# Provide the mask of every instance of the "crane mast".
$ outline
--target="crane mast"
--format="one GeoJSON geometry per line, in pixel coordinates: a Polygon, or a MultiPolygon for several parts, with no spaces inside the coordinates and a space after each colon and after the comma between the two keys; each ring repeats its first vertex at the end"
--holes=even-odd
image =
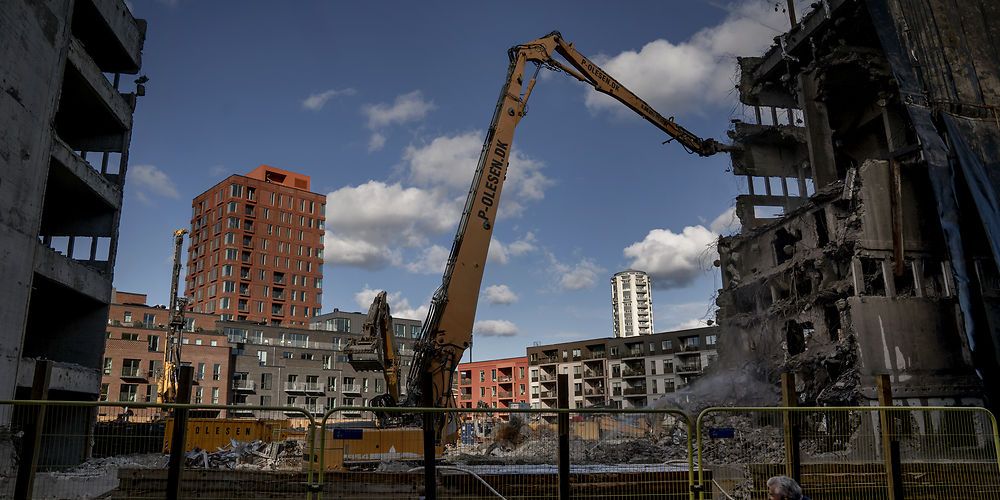
{"type": "Polygon", "coordinates": [[[171,280],[169,310],[168,333],[164,350],[164,360],[162,369],[159,374],[158,387],[158,403],[171,403],[176,401],[177,390],[179,385],[178,376],[178,368],[181,363],[181,338],[185,322],[185,312],[188,298],[178,296],[179,281],[181,266],[181,255],[186,228],[173,231],[174,243],[173,266],[171,280]]]}

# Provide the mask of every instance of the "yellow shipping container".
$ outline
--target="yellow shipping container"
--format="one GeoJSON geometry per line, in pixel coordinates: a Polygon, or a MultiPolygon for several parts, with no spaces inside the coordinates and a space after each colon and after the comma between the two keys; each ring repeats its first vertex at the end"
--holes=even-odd
{"type": "MultiPolygon", "coordinates": [[[[232,440],[245,442],[257,440],[261,440],[266,442],[285,439],[286,422],[279,420],[196,418],[190,418],[188,422],[185,442],[186,452],[198,448],[209,451],[215,451],[219,448],[229,446],[232,440]]],[[[173,425],[174,419],[166,419],[166,424],[163,447],[164,453],[169,452],[173,431],[173,425]]]]}

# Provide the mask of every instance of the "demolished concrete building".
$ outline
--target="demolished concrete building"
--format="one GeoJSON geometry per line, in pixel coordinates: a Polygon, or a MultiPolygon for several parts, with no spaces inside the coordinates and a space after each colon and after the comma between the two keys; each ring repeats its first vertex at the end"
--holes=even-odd
{"type": "MultiPolygon", "coordinates": [[[[20,1],[4,2],[0,14],[0,173],[0,285],[0,399],[30,399],[33,386],[40,389],[45,377],[35,378],[35,367],[41,359],[51,361],[48,399],[96,401],[100,387],[102,358],[116,253],[134,108],[143,88],[122,82],[122,75],[139,73],[146,23],[133,17],[122,0],[80,0],[20,1]]],[[[81,456],[86,450],[82,429],[57,427],[87,424],[88,418],[66,419],[62,422],[46,421],[46,432],[80,435],[80,441],[41,450],[41,464],[60,453],[81,456]]],[[[14,418],[9,410],[0,414],[0,427],[14,418]]],[[[86,417],[90,409],[73,410],[86,417]]]]}
{"type": "Polygon", "coordinates": [[[736,211],[742,223],[741,233],[719,239],[719,251],[723,288],[717,298],[719,323],[742,341],[741,349],[769,362],[771,381],[783,370],[794,373],[801,403],[827,405],[868,404],[876,400],[874,376],[891,374],[894,397],[906,404],[996,404],[1000,303],[997,264],[1000,259],[1000,176],[996,167],[1000,152],[1000,46],[1000,4],[988,1],[826,0],[819,3],[761,57],[740,58],[739,95],[751,118],[734,121],[731,138],[739,150],[731,154],[733,173],[745,180],[746,193],[737,197],[736,211]]]}

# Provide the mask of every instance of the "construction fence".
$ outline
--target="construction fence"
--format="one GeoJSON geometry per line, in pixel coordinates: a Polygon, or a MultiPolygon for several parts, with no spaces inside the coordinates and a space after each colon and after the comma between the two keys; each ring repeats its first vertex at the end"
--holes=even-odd
{"type": "Polygon", "coordinates": [[[766,479],[779,474],[797,477],[812,499],[1000,498],[1000,469],[995,418],[986,409],[926,407],[779,408],[709,408],[693,419],[677,410],[653,409],[503,409],[336,408],[326,411],[310,408],[46,401],[0,401],[0,498],[74,499],[78,498],[333,499],[416,498],[582,498],[767,499],[766,479]],[[375,429],[374,421],[401,423],[399,427],[375,429]],[[433,430],[443,428],[441,439],[435,440],[433,430]]]}

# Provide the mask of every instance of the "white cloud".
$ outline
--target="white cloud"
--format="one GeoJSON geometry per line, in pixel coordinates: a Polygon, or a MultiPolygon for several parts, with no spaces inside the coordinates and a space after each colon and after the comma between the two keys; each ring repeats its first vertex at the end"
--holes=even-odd
{"type": "Polygon", "coordinates": [[[386,103],[368,104],[362,107],[362,113],[367,119],[367,126],[372,132],[369,141],[368,148],[369,152],[380,150],[384,147],[387,139],[384,129],[392,125],[398,125],[423,119],[426,115],[436,107],[432,101],[424,99],[421,91],[417,90],[396,97],[392,104],[386,103]]]}
{"type": "Polygon", "coordinates": [[[623,250],[625,257],[632,259],[628,267],[647,272],[653,280],[653,286],[657,288],[679,288],[689,284],[706,269],[705,262],[712,263],[716,254],[714,245],[719,235],[700,225],[686,227],[679,233],[675,233],[668,229],[652,229],[642,241],[634,243],[623,250]]]}
{"type": "Polygon", "coordinates": [[[377,132],[373,132],[369,138],[368,151],[371,152],[381,150],[384,146],[386,141],[386,137],[381,133],[377,132]]]}
{"type": "Polygon", "coordinates": [[[386,245],[376,245],[364,240],[342,237],[327,230],[324,237],[324,263],[334,265],[358,267],[370,270],[376,270],[392,265],[397,265],[401,260],[399,253],[393,250],[386,245]]]}
{"type": "Polygon", "coordinates": [[[424,274],[442,274],[450,254],[449,249],[439,245],[433,245],[422,250],[417,260],[407,263],[404,268],[413,273],[424,274]]]}
{"type": "MultiPolygon", "coordinates": [[[[702,29],[686,40],[674,43],[660,38],[648,43],[637,51],[631,49],[612,56],[597,56],[593,58],[604,70],[654,107],[668,115],[709,107],[716,108],[731,105],[734,82],[735,56],[758,54],[768,47],[776,36],[787,27],[787,14],[775,11],[773,2],[750,0],[725,6],[730,13],[720,24],[702,29]]],[[[586,96],[586,105],[593,110],[629,113],[622,105],[608,96],[589,90],[586,96]]]]}
{"type": "Polygon", "coordinates": [[[130,167],[127,173],[127,182],[131,183],[133,187],[139,191],[138,194],[141,200],[151,201],[148,195],[154,195],[159,197],[176,199],[180,196],[175,184],[166,173],[155,166],[151,165],[135,165],[130,167]]]}
{"type": "Polygon", "coordinates": [[[713,220],[709,226],[710,230],[718,234],[727,235],[736,233],[740,231],[741,225],[739,218],[736,215],[735,207],[731,207],[725,211],[713,220]]]}
{"type": "Polygon", "coordinates": [[[593,287],[596,283],[599,275],[605,273],[605,269],[599,266],[591,259],[584,258],[573,264],[565,264],[556,259],[550,252],[548,255],[551,267],[551,271],[556,275],[556,281],[560,289],[565,290],[579,290],[593,287]]]}
{"type": "MultiPolygon", "coordinates": [[[[473,133],[439,137],[422,147],[408,147],[403,156],[405,172],[412,186],[373,180],[357,186],[348,186],[328,193],[326,209],[327,246],[324,257],[327,263],[371,269],[398,266],[415,273],[436,273],[441,271],[448,253],[444,249],[428,247],[432,237],[455,230],[461,213],[478,157],[479,132],[473,133]],[[454,182],[450,175],[463,175],[462,182],[454,182]],[[449,175],[439,175],[443,172],[453,172],[449,175]]],[[[507,184],[514,186],[504,197],[500,213],[511,217],[510,207],[521,207],[544,196],[544,188],[552,183],[540,173],[541,163],[514,153],[507,184]]],[[[534,235],[529,233],[508,245],[498,242],[491,242],[490,262],[501,262],[535,250],[534,235]]]]}
{"type": "Polygon", "coordinates": [[[352,88],[347,88],[343,89],[331,89],[311,95],[302,101],[302,108],[315,111],[321,110],[331,98],[339,96],[348,96],[355,95],[356,91],[352,88]]]}
{"type": "Polygon", "coordinates": [[[221,177],[225,175],[229,170],[223,165],[212,165],[208,170],[209,175],[212,177],[221,177]]]}
{"type": "MultiPolygon", "coordinates": [[[[393,318],[407,319],[424,320],[428,311],[429,306],[426,304],[413,308],[407,299],[402,297],[401,292],[392,292],[387,294],[387,299],[390,309],[390,313],[393,318]]],[[[361,311],[368,311],[374,298],[382,290],[372,289],[366,285],[365,288],[355,293],[354,298],[356,303],[361,311]]]]}
{"type": "Polygon", "coordinates": [[[478,336],[493,337],[507,337],[516,336],[518,332],[517,326],[513,323],[507,320],[484,320],[480,321],[476,321],[473,328],[474,335],[478,336]]]}
{"type": "Polygon", "coordinates": [[[344,187],[327,195],[326,216],[326,231],[324,256],[325,262],[336,265],[354,266],[369,269],[377,269],[402,263],[399,247],[414,248],[426,245],[428,235],[435,235],[454,228],[460,214],[461,206],[459,201],[447,198],[443,192],[416,188],[405,188],[399,184],[386,184],[375,180],[361,185],[344,187]]]}
{"type": "Polygon", "coordinates": [[[368,128],[374,130],[380,129],[390,125],[405,123],[422,119],[435,108],[434,102],[424,99],[421,91],[418,90],[397,96],[392,104],[382,103],[365,105],[362,109],[362,113],[368,118],[368,128]]]}
{"type": "Polygon", "coordinates": [[[527,232],[524,237],[509,244],[505,244],[500,240],[495,237],[491,239],[488,258],[488,262],[494,262],[500,264],[507,264],[510,258],[523,255],[535,250],[535,235],[531,232],[527,232]]]}
{"type": "MultiPolygon", "coordinates": [[[[467,190],[473,179],[485,137],[482,131],[470,131],[451,136],[441,136],[422,146],[410,146],[404,150],[404,159],[409,163],[410,177],[418,185],[445,186],[455,190],[467,190]]],[[[501,217],[519,216],[523,212],[525,203],[544,199],[545,190],[554,183],[540,171],[545,166],[541,161],[531,158],[515,149],[511,157],[503,190],[501,208],[501,217]]]]}
{"type": "Polygon", "coordinates": [[[500,285],[493,285],[486,287],[483,293],[484,298],[491,304],[502,305],[508,305],[517,302],[519,298],[516,293],[511,290],[507,285],[502,284],[500,285]]]}

